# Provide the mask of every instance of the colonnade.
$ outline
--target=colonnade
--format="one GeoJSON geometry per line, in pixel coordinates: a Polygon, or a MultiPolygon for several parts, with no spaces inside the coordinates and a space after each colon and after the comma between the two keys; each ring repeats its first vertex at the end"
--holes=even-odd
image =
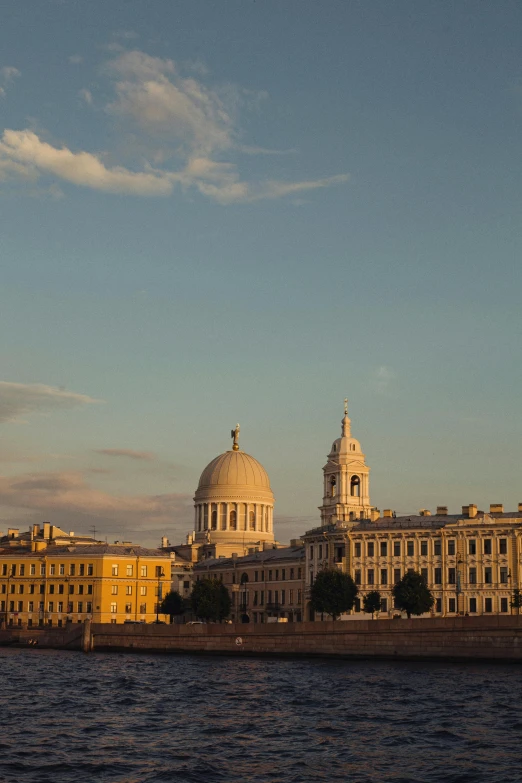
{"type": "Polygon", "coordinates": [[[233,531],[251,531],[273,533],[273,506],[265,504],[236,502],[217,502],[215,503],[198,503],[195,508],[195,529],[199,532],[206,530],[233,531]]]}

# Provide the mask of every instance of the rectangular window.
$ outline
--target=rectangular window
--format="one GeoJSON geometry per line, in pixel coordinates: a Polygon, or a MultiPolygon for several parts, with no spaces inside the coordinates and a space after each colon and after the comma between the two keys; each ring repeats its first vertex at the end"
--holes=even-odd
{"type": "Polygon", "coordinates": [[[356,557],[360,557],[361,555],[361,544],[360,542],[356,542],[354,548],[354,556],[356,557]]]}
{"type": "Polygon", "coordinates": [[[74,594],[74,585],[70,584],[69,587],[69,594],[74,594]]]}
{"type": "Polygon", "coordinates": [[[34,603],[33,601],[29,601],[28,604],[28,612],[33,612],[34,610],[34,603]]]}
{"type": "Polygon", "coordinates": [[[258,591],[254,591],[253,604],[255,606],[259,605],[258,604],[258,591]]]}
{"type": "Polygon", "coordinates": [[[76,571],[75,564],[70,564],[69,573],[72,576],[74,576],[76,571]]]}
{"type": "Polygon", "coordinates": [[[499,540],[499,554],[503,555],[507,554],[507,539],[503,538],[502,538],[500,539],[499,540]]]}
{"type": "Polygon", "coordinates": [[[40,584],[39,587],[39,592],[40,594],[44,594],[45,592],[45,584],[40,584]]]}
{"type": "Polygon", "coordinates": [[[46,563],[42,563],[41,565],[40,563],[40,574],[41,576],[45,576],[46,571],[45,564],[46,563]]]}
{"type": "Polygon", "coordinates": [[[286,603],[286,592],[285,590],[281,590],[281,605],[285,605],[286,603]]]}
{"type": "Polygon", "coordinates": [[[272,603],[272,592],[273,591],[269,590],[267,592],[267,603],[270,604],[272,603]]]}
{"type": "Polygon", "coordinates": [[[508,601],[507,597],[502,597],[500,600],[501,607],[500,610],[503,614],[508,612],[508,601]]]}
{"type": "Polygon", "coordinates": [[[492,543],[491,539],[484,539],[483,543],[484,545],[484,554],[487,555],[491,555],[492,551],[492,543]]]}
{"type": "Polygon", "coordinates": [[[314,549],[312,544],[309,549],[309,555],[311,560],[313,560],[314,554],[314,549]]]}
{"type": "Polygon", "coordinates": [[[387,612],[388,610],[388,602],[387,598],[381,598],[381,602],[380,609],[381,612],[387,612]]]}
{"type": "Polygon", "coordinates": [[[146,608],[146,603],[141,603],[140,606],[140,613],[142,614],[146,614],[147,609],[146,608]]]}
{"type": "Polygon", "coordinates": [[[290,568],[290,580],[294,580],[294,568],[290,568]]]}
{"type": "Polygon", "coordinates": [[[23,564],[21,564],[20,567],[19,575],[22,576],[26,575],[25,574],[25,565],[23,564]]]}
{"type": "Polygon", "coordinates": [[[277,568],[275,571],[275,579],[276,581],[279,580],[279,571],[277,568]]]}
{"type": "Polygon", "coordinates": [[[59,564],[59,575],[65,575],[65,565],[63,564],[59,564]]]}
{"type": "Polygon", "coordinates": [[[258,577],[259,573],[260,572],[256,571],[254,573],[254,581],[257,582],[258,582],[258,577]]]}
{"type": "Polygon", "coordinates": [[[284,582],[286,579],[286,569],[282,569],[282,573],[281,578],[284,582]]]}
{"type": "Polygon", "coordinates": [[[78,604],[77,609],[78,613],[83,613],[83,602],[79,601],[78,604]]]}
{"type": "Polygon", "coordinates": [[[111,594],[113,595],[117,595],[118,593],[118,586],[116,585],[112,585],[111,590],[111,594]]]}
{"type": "Polygon", "coordinates": [[[428,582],[428,569],[426,568],[421,568],[421,575],[424,579],[427,584],[428,582]]]}
{"type": "Polygon", "coordinates": [[[485,598],[485,607],[484,609],[485,613],[491,613],[492,611],[492,598],[485,598]]]}
{"type": "Polygon", "coordinates": [[[385,586],[388,582],[388,573],[387,569],[381,569],[380,576],[380,584],[385,586]]]}
{"type": "Polygon", "coordinates": [[[54,594],[55,590],[55,586],[54,584],[50,584],[49,587],[49,594],[54,594]]]}
{"type": "Polygon", "coordinates": [[[141,586],[140,589],[140,595],[142,596],[146,596],[147,594],[147,587],[145,586],[141,586]]]}
{"type": "Polygon", "coordinates": [[[374,542],[368,542],[367,547],[367,553],[368,557],[373,557],[375,552],[375,549],[374,542]]]}
{"type": "Polygon", "coordinates": [[[127,613],[131,613],[132,611],[132,604],[130,603],[126,603],[125,606],[125,612],[127,613]]]}
{"type": "Polygon", "coordinates": [[[274,592],[274,603],[277,604],[279,603],[279,592],[280,591],[276,590],[274,592]]]}
{"type": "Polygon", "coordinates": [[[79,576],[84,576],[85,574],[85,563],[84,565],[83,563],[79,565],[79,576]]]}
{"type": "Polygon", "coordinates": [[[367,576],[367,584],[369,585],[373,585],[374,583],[374,569],[368,569],[367,576]]]}
{"type": "Polygon", "coordinates": [[[93,586],[94,585],[91,584],[87,585],[87,592],[88,594],[92,594],[93,592],[93,586]]]}
{"type": "Polygon", "coordinates": [[[456,569],[454,568],[449,568],[448,571],[448,584],[453,585],[457,584],[456,583],[456,569]]]}
{"type": "Polygon", "coordinates": [[[410,540],[408,541],[407,542],[407,556],[410,557],[414,556],[414,541],[410,540]]]}
{"type": "Polygon", "coordinates": [[[447,554],[451,556],[456,554],[455,553],[455,540],[453,539],[449,539],[447,543],[447,554]]]}
{"type": "Polygon", "coordinates": [[[302,593],[301,589],[298,589],[297,594],[297,604],[300,605],[301,603],[302,597],[302,593]]]}
{"type": "Polygon", "coordinates": [[[382,541],[381,543],[380,541],[380,553],[381,557],[386,557],[387,555],[387,543],[386,541],[382,541]]]}
{"type": "Polygon", "coordinates": [[[506,567],[500,567],[500,583],[505,584],[509,583],[508,582],[508,568],[506,567]]]}
{"type": "Polygon", "coordinates": [[[394,571],[394,582],[395,584],[399,582],[401,578],[401,572],[400,568],[395,568],[394,571]]]}
{"type": "Polygon", "coordinates": [[[117,604],[115,603],[111,603],[111,607],[110,610],[112,614],[116,614],[117,612],[117,604]]]}
{"type": "Polygon", "coordinates": [[[93,564],[88,564],[87,569],[87,575],[93,575],[93,564]]]}
{"type": "Polygon", "coordinates": [[[289,591],[289,604],[292,605],[294,604],[294,590],[292,589],[290,590],[289,591]]]}
{"type": "Polygon", "coordinates": [[[490,567],[485,567],[484,572],[484,581],[487,585],[492,583],[492,568],[490,567]]]}
{"type": "Polygon", "coordinates": [[[112,576],[118,576],[118,572],[119,566],[113,564],[111,574],[112,572],[112,576]]]}
{"type": "Polygon", "coordinates": [[[260,594],[260,605],[263,606],[264,604],[264,591],[261,591],[260,594]]]}
{"type": "Polygon", "coordinates": [[[302,569],[300,568],[298,568],[298,574],[297,578],[300,580],[302,577],[302,569]]]}
{"type": "Polygon", "coordinates": [[[428,541],[426,540],[421,540],[421,556],[427,556],[428,554],[428,541]]]}
{"type": "Polygon", "coordinates": [[[79,586],[78,584],[78,593],[79,595],[83,595],[84,591],[84,585],[80,584],[79,586]]]}
{"type": "Polygon", "coordinates": [[[268,573],[268,580],[272,582],[273,574],[272,570],[269,570],[268,573]]]}
{"type": "Polygon", "coordinates": [[[469,570],[469,584],[476,584],[477,582],[477,572],[475,567],[470,567],[469,570]]]}
{"type": "Polygon", "coordinates": [[[86,612],[88,613],[92,613],[92,602],[86,602],[86,612]]]}
{"type": "Polygon", "coordinates": [[[356,585],[360,585],[361,583],[361,570],[355,570],[355,575],[354,580],[356,585]]]}
{"type": "Polygon", "coordinates": [[[126,588],[126,595],[132,595],[132,587],[131,585],[127,585],[126,588]]]}
{"type": "Polygon", "coordinates": [[[127,565],[126,568],[126,574],[128,577],[132,577],[133,575],[133,566],[131,565],[127,565]]]}
{"type": "Polygon", "coordinates": [[[64,592],[64,584],[59,584],[58,587],[58,592],[59,594],[63,594],[64,592]]]}
{"type": "Polygon", "coordinates": [[[395,557],[400,557],[401,553],[401,545],[400,541],[394,541],[393,546],[393,553],[395,557]]]}
{"type": "Polygon", "coordinates": [[[7,564],[3,564],[2,567],[2,576],[7,576],[7,564]]]}
{"type": "Polygon", "coordinates": [[[477,609],[477,599],[473,597],[469,599],[469,612],[472,613],[476,613],[477,609]]]}
{"type": "Polygon", "coordinates": [[[319,545],[318,548],[318,557],[320,561],[322,558],[322,545],[319,545]]]}
{"type": "Polygon", "coordinates": [[[442,547],[441,544],[441,539],[435,539],[434,542],[434,555],[437,556],[441,556],[442,547]]]}
{"type": "Polygon", "coordinates": [[[436,613],[442,613],[442,599],[440,598],[436,598],[435,603],[435,609],[436,613]]]}
{"type": "Polygon", "coordinates": [[[147,577],[147,566],[141,566],[140,569],[140,573],[141,577],[147,577]]]}
{"type": "Polygon", "coordinates": [[[29,592],[30,594],[34,594],[35,592],[35,586],[36,585],[33,584],[29,585],[29,592]]]}
{"type": "Polygon", "coordinates": [[[468,543],[468,550],[470,555],[476,555],[476,540],[474,539],[470,539],[468,543]]]}
{"type": "Polygon", "coordinates": [[[455,598],[450,598],[448,602],[448,609],[449,613],[455,613],[456,609],[456,603],[455,598]]]}
{"type": "Polygon", "coordinates": [[[49,568],[49,574],[52,576],[54,576],[56,571],[56,567],[55,564],[51,564],[49,568]]]}
{"type": "Polygon", "coordinates": [[[58,609],[58,613],[62,613],[63,611],[63,602],[58,602],[58,606],[57,604],[58,609]]]}
{"type": "Polygon", "coordinates": [[[23,601],[18,601],[17,608],[18,606],[18,612],[22,612],[23,610],[23,601]]]}

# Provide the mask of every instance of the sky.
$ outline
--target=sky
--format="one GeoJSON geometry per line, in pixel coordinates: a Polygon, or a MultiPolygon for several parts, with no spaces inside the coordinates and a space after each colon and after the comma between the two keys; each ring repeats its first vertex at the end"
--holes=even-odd
{"type": "Polygon", "coordinates": [[[5,0],[0,34],[0,530],[48,520],[69,530],[157,546],[163,534],[178,544],[192,527],[192,498],[204,465],[230,447],[229,430],[241,423],[241,447],[265,465],[276,498],[275,533],[282,542],[318,524],[325,458],[340,430],[344,398],[371,471],[371,504],[405,514],[445,504],[455,512],[472,501],[486,509],[496,501],[512,511],[522,499],[521,341],[522,5],[516,1],[340,0],[176,0],[5,0]]]}

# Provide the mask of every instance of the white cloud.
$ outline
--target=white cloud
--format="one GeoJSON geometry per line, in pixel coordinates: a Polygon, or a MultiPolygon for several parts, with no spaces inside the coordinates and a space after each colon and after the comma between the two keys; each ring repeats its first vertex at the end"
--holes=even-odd
{"type": "Polygon", "coordinates": [[[387,366],[379,366],[374,373],[374,379],[377,392],[381,394],[385,394],[389,391],[395,377],[395,372],[387,366]]]}
{"type": "Polygon", "coordinates": [[[79,96],[86,104],[91,105],[93,104],[93,97],[91,91],[87,89],[83,88],[83,89],[79,90],[79,96]]]}
{"type": "Polygon", "coordinates": [[[88,396],[41,384],[28,384],[4,382],[0,382],[0,423],[7,422],[20,421],[22,417],[37,413],[47,413],[54,410],[67,409],[74,407],[102,402],[88,396]]]}
{"type": "Polygon", "coordinates": [[[21,75],[19,70],[12,66],[3,66],[0,70],[0,97],[4,97],[7,89],[11,84],[13,80],[21,75]]]}
{"type": "Polygon", "coordinates": [[[83,62],[83,58],[81,55],[75,54],[77,55],[72,55],[68,57],[68,62],[72,64],[79,64],[83,62]]]}
{"type": "Polygon", "coordinates": [[[131,449],[116,449],[100,449],[96,450],[96,453],[106,456],[113,457],[122,457],[137,460],[155,460],[156,458],[155,453],[143,451],[138,451],[131,449]]]}

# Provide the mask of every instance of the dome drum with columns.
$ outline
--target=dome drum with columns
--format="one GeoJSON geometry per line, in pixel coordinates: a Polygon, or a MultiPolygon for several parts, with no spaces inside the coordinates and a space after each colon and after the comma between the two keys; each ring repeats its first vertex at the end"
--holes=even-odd
{"type": "Polygon", "coordinates": [[[359,441],[351,436],[351,422],[348,416],[347,405],[348,400],[345,400],[344,416],[342,420],[342,436],[334,441],[326,464],[323,469],[324,481],[323,503],[320,508],[322,525],[329,525],[337,520],[348,521],[363,518],[369,518],[372,510],[369,493],[369,475],[370,469],[365,463],[365,456],[362,452],[359,441]]]}
{"type": "Polygon", "coordinates": [[[195,543],[210,543],[219,545],[224,554],[223,546],[235,551],[274,541],[273,526],[273,514],[274,498],[271,489],[268,475],[263,467],[256,459],[239,449],[239,425],[232,431],[233,447],[210,462],[203,471],[194,497],[195,507],[195,543]]]}

